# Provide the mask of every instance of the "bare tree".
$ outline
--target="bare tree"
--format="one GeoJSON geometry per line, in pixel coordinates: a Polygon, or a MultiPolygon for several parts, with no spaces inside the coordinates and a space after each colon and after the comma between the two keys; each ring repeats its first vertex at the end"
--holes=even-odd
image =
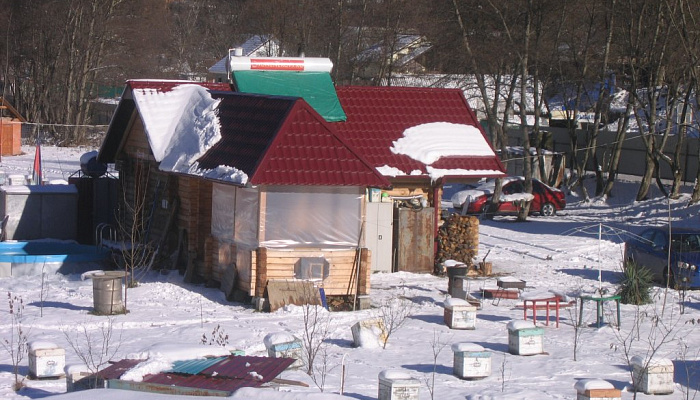
{"type": "MultiPolygon", "coordinates": [[[[635,307],[635,312],[632,326],[627,329],[614,330],[616,342],[610,345],[611,349],[622,352],[622,356],[628,368],[633,387],[636,385],[633,364],[633,357],[638,356],[643,360],[642,370],[648,369],[654,358],[659,356],[666,346],[676,340],[679,334],[679,327],[680,317],[671,313],[666,317],[658,313],[654,305],[642,308],[639,306],[635,307]]],[[[633,396],[636,400],[636,390],[633,396]]]]}
{"type": "Polygon", "coordinates": [[[90,328],[87,324],[82,324],[76,327],[64,327],[62,331],[69,345],[90,372],[93,380],[93,386],[95,386],[99,380],[98,372],[111,360],[118,354],[121,345],[122,335],[122,331],[115,332],[114,325],[114,319],[110,316],[106,322],[102,323],[95,329],[90,328]]]}
{"type": "Polygon", "coordinates": [[[16,392],[23,387],[23,378],[20,380],[19,371],[19,366],[27,352],[27,348],[28,332],[23,322],[24,318],[24,304],[21,296],[13,295],[8,291],[8,303],[11,327],[9,338],[3,338],[2,343],[5,350],[10,357],[12,365],[12,370],[15,380],[13,388],[16,392]]]}
{"type": "Polygon", "coordinates": [[[324,341],[329,337],[331,326],[331,317],[329,311],[322,307],[317,300],[317,295],[311,284],[305,287],[304,299],[306,299],[305,303],[302,307],[303,322],[302,343],[304,355],[304,359],[307,369],[307,373],[318,386],[320,382],[325,381],[325,374],[327,365],[322,365],[321,369],[315,368],[315,362],[318,355],[326,352],[327,343],[324,341]],[[317,372],[323,372],[318,375],[317,372]]]}
{"type": "MultiPolygon", "coordinates": [[[[120,214],[117,219],[117,234],[119,246],[117,255],[123,263],[125,271],[131,275],[127,279],[127,287],[133,287],[138,283],[134,273],[140,268],[144,268],[150,265],[155,251],[148,241],[148,235],[152,219],[150,214],[149,203],[152,188],[150,186],[150,164],[141,157],[137,158],[128,166],[129,170],[120,175],[121,192],[122,196],[120,204],[120,214]]],[[[127,299],[125,294],[125,308],[127,299]]]]}
{"type": "Polygon", "coordinates": [[[430,343],[433,357],[433,366],[431,374],[429,378],[426,378],[426,385],[430,393],[431,399],[435,399],[435,379],[437,371],[437,359],[441,353],[445,348],[449,344],[447,340],[443,340],[442,336],[442,332],[438,332],[437,330],[433,330],[433,337],[430,343]]]}
{"type": "Polygon", "coordinates": [[[382,303],[380,307],[376,310],[377,316],[382,322],[384,327],[385,337],[383,344],[383,348],[385,349],[391,335],[398,331],[402,327],[403,327],[413,313],[414,304],[409,300],[405,298],[399,298],[395,299],[390,299],[382,303]]]}

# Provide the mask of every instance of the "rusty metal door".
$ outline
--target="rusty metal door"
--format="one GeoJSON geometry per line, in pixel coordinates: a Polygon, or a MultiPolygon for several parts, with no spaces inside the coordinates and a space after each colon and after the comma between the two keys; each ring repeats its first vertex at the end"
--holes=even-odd
{"type": "Polygon", "coordinates": [[[434,209],[431,207],[427,207],[420,210],[415,210],[408,208],[395,208],[395,231],[394,236],[396,245],[395,248],[395,270],[418,273],[432,273],[434,270],[434,209]]]}

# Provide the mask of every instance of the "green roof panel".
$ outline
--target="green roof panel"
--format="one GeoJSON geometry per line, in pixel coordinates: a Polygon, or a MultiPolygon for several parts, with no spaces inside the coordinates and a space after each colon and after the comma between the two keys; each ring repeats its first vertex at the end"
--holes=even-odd
{"type": "Polygon", "coordinates": [[[264,71],[247,71],[233,71],[234,82],[239,92],[255,94],[301,97],[328,122],[346,121],[346,116],[338,99],[334,85],[329,72],[264,71]]]}

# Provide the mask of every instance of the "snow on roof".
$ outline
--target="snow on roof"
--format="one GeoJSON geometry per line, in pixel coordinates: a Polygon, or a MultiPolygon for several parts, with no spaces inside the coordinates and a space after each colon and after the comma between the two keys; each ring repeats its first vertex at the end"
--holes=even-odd
{"type": "Polygon", "coordinates": [[[231,355],[227,348],[215,346],[193,345],[178,343],[157,343],[137,353],[130,354],[127,358],[130,359],[145,360],[123,374],[119,379],[137,382],[141,382],[145,376],[155,374],[172,369],[174,361],[201,359],[208,357],[225,356],[231,355]]]}
{"type": "MultiPolygon", "coordinates": [[[[442,169],[429,166],[443,157],[458,156],[484,157],[493,156],[494,152],[478,128],[470,125],[444,122],[435,122],[410,127],[403,132],[403,136],[394,142],[390,150],[395,154],[403,154],[426,165],[427,172],[433,180],[449,175],[456,176],[483,176],[495,174],[501,174],[501,171],[490,170],[442,169]]],[[[397,168],[385,166],[377,169],[386,176],[411,175],[421,175],[422,171],[413,171],[409,174],[397,168]]]]}
{"type": "Polygon", "coordinates": [[[221,131],[217,110],[220,100],[214,100],[208,90],[200,85],[183,83],[166,92],[150,89],[133,89],[133,97],[143,121],[145,131],[155,159],[160,162],[159,169],[162,171],[186,173],[192,175],[198,175],[245,185],[248,179],[246,174],[234,168],[222,166],[212,169],[200,169],[196,161],[221,139],[221,131]]]}
{"type": "Polygon", "coordinates": [[[404,154],[427,165],[431,165],[441,157],[452,156],[493,156],[493,151],[477,127],[468,125],[443,122],[436,122],[419,125],[406,129],[403,133],[403,137],[394,142],[391,151],[396,154],[404,154]]]}

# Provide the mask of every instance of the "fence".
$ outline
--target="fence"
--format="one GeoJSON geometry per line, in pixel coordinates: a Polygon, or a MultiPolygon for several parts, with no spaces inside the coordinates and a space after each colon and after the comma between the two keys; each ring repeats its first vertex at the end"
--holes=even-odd
{"type": "MultiPolygon", "coordinates": [[[[644,174],[645,166],[645,153],[646,149],[641,137],[636,133],[628,133],[623,145],[618,173],[628,175],[640,176],[644,174]]],[[[682,180],[687,184],[692,184],[696,179],[698,168],[698,138],[686,138],[681,151],[682,169],[682,180]]],[[[600,131],[597,142],[599,162],[604,169],[603,172],[607,172],[606,168],[612,155],[617,134],[610,131],[600,131]]],[[[545,127],[542,129],[552,133],[553,143],[553,151],[566,153],[568,166],[570,166],[571,141],[568,130],[564,128],[545,127]]],[[[517,129],[512,129],[508,131],[509,144],[515,146],[523,145],[522,133],[517,129]]],[[[672,156],[679,137],[674,135],[669,137],[663,153],[672,156]]],[[[668,164],[662,161],[659,163],[660,169],[660,175],[662,179],[673,179],[672,172],[668,164]]],[[[586,131],[579,129],[577,133],[578,148],[586,147],[586,131]]],[[[596,166],[590,160],[585,169],[593,172],[596,166]]],[[[579,149],[577,153],[580,160],[583,156],[584,149],[579,149]]],[[[661,140],[661,134],[657,137],[661,140]]]]}

